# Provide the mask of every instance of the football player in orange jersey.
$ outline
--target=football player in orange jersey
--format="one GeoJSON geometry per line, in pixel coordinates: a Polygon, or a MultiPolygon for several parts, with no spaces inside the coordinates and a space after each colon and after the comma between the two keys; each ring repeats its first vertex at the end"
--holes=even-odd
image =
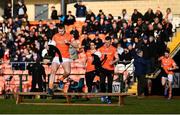
{"type": "Polygon", "coordinates": [[[159,61],[161,61],[161,66],[163,70],[164,74],[162,77],[161,82],[164,87],[165,87],[164,92],[165,97],[167,95],[168,95],[168,99],[171,99],[172,97],[172,85],[174,74],[173,70],[179,69],[178,68],[178,67],[175,62],[170,56],[169,53],[171,52],[168,50],[166,50],[164,54],[165,55],[161,57],[160,56],[159,61]],[[169,93],[168,91],[169,88],[169,93]]]}
{"type": "Polygon", "coordinates": [[[52,59],[51,72],[49,84],[48,94],[53,95],[53,86],[56,73],[61,63],[63,69],[64,69],[63,77],[60,79],[59,86],[60,89],[63,89],[64,85],[63,80],[69,76],[71,72],[71,62],[69,50],[70,45],[75,48],[79,47],[78,46],[77,43],[73,40],[71,35],[65,31],[65,27],[62,25],[58,25],[58,33],[53,36],[52,41],[55,42],[55,46],[58,48],[61,53],[62,57],[62,64],[59,60],[58,54],[56,55],[55,56],[53,60],[52,59]]]}

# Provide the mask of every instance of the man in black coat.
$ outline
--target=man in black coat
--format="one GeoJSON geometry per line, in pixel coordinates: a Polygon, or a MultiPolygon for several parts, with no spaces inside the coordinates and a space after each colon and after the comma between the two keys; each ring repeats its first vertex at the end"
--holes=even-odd
{"type": "Polygon", "coordinates": [[[55,6],[52,6],[51,9],[52,10],[51,17],[52,20],[58,20],[57,11],[55,8],[55,6]]]}
{"type": "Polygon", "coordinates": [[[143,97],[145,95],[146,83],[147,82],[145,78],[146,70],[146,65],[147,65],[146,61],[143,57],[143,51],[141,50],[137,50],[137,55],[134,60],[134,65],[135,69],[134,74],[135,76],[138,80],[138,95],[139,97],[143,97]]]}
{"type": "Polygon", "coordinates": [[[33,57],[36,62],[33,64],[32,65],[29,69],[29,74],[32,75],[32,85],[31,92],[35,92],[38,91],[42,92],[43,90],[43,83],[45,82],[46,76],[44,67],[40,64],[40,56],[39,58],[38,54],[34,54],[34,56],[33,57]],[[36,84],[38,84],[38,89],[36,89],[36,84]]]}
{"type": "Polygon", "coordinates": [[[143,18],[143,15],[136,9],[134,9],[134,11],[132,15],[131,19],[133,23],[137,23],[138,19],[139,18],[143,18]]]}
{"type": "Polygon", "coordinates": [[[7,3],[6,7],[5,5],[4,14],[4,18],[7,19],[11,18],[12,16],[12,7],[11,3],[7,3]]]}

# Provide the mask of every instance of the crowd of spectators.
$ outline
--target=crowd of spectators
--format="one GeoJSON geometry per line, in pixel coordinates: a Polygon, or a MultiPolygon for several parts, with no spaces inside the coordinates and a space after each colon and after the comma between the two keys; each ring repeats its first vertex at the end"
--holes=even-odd
{"type": "MultiPolygon", "coordinates": [[[[99,34],[103,34],[106,36],[110,36],[113,41],[113,46],[116,47],[121,61],[130,61],[133,57],[136,49],[142,49],[144,53],[144,58],[149,61],[149,67],[148,71],[149,73],[153,71],[152,68],[155,63],[155,60],[162,55],[167,46],[166,45],[173,35],[172,30],[172,16],[171,9],[167,7],[167,13],[163,15],[161,11],[158,8],[155,13],[150,7],[144,15],[139,11],[135,8],[131,17],[124,8],[122,11],[122,15],[117,17],[117,19],[114,18],[112,14],[106,14],[100,9],[98,14],[94,14],[90,9],[85,15],[83,14],[75,14],[79,17],[85,16],[84,24],[82,27],[82,31],[78,31],[74,26],[73,30],[70,32],[77,41],[83,33],[84,37],[81,46],[86,52],[89,48],[91,40],[96,44],[98,50],[103,44],[103,40],[99,38],[99,34]],[[89,38],[89,34],[95,34],[95,38],[93,40],[89,38]]],[[[46,24],[42,24],[42,20],[39,20],[38,25],[31,27],[28,20],[26,5],[19,1],[18,4],[17,17],[13,18],[11,16],[11,11],[7,12],[11,5],[9,2],[6,8],[7,9],[4,14],[4,21],[0,25],[0,55],[1,61],[20,62],[33,62],[33,55],[38,52],[41,56],[41,53],[44,48],[44,44],[49,41],[50,41],[53,35],[58,32],[57,29],[57,24],[48,20],[46,24]]],[[[69,10],[67,15],[57,15],[57,12],[53,6],[51,18],[60,20],[61,24],[69,25],[73,25],[76,20],[75,16],[69,10]]],[[[22,63],[13,64],[14,69],[25,69],[25,65],[22,63]]],[[[76,8],[78,7],[76,3],[76,8]]]]}

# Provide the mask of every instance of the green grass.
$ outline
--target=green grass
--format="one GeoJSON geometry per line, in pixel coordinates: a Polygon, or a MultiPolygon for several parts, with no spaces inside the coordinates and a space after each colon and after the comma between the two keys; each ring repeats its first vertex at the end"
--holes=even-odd
{"type": "MultiPolygon", "coordinates": [[[[0,113],[2,114],[6,113],[10,114],[15,113],[21,114],[26,113],[32,114],[35,113],[48,114],[52,113],[57,114],[82,114],[111,114],[109,113],[117,114],[122,113],[127,114],[134,113],[138,114],[142,113],[151,114],[155,113],[157,114],[162,113],[160,114],[176,113],[180,113],[180,99],[174,99],[169,101],[169,100],[162,98],[150,98],[138,99],[135,97],[127,97],[125,100],[126,105],[119,107],[104,107],[80,106],[55,106],[51,105],[47,106],[43,105],[44,106],[36,105],[17,105],[15,104],[15,100],[11,99],[5,100],[1,99],[0,102],[0,113]]],[[[86,101],[82,99],[77,100],[72,102],[81,103],[99,103],[100,100],[98,99],[91,99],[91,101],[86,101]]],[[[59,102],[57,101],[65,102],[65,100],[61,100],[35,100],[35,102],[59,102]]]]}

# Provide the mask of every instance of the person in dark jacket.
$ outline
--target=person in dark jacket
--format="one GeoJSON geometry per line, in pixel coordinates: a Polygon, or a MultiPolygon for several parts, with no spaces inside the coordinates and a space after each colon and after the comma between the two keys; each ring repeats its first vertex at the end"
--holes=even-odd
{"type": "Polygon", "coordinates": [[[70,32],[70,33],[75,39],[75,40],[79,39],[79,32],[75,26],[74,26],[70,32]]]}
{"type": "Polygon", "coordinates": [[[33,64],[32,65],[29,70],[29,74],[32,75],[32,85],[31,92],[35,92],[38,91],[42,92],[43,90],[43,82],[45,82],[46,76],[44,67],[40,64],[40,56],[38,54],[34,54],[33,58],[35,58],[33,59],[37,61],[33,64]],[[36,84],[38,84],[38,89],[36,89],[36,84]]]}
{"type": "Polygon", "coordinates": [[[136,9],[134,9],[134,11],[132,15],[131,19],[133,23],[137,23],[138,19],[139,18],[143,18],[142,14],[136,9]]]}
{"type": "Polygon", "coordinates": [[[154,19],[155,15],[153,12],[153,11],[150,7],[148,10],[144,15],[144,21],[149,21],[147,22],[152,23],[154,19]]]}
{"type": "Polygon", "coordinates": [[[74,6],[76,9],[76,17],[85,17],[86,15],[86,11],[87,13],[86,8],[86,6],[82,4],[82,2],[80,0],[79,2],[74,5],[74,6]]]}
{"type": "Polygon", "coordinates": [[[96,33],[95,36],[95,38],[91,41],[95,43],[96,47],[96,49],[99,49],[102,45],[103,47],[103,43],[101,38],[100,38],[98,33],[96,33]]]}
{"type": "Polygon", "coordinates": [[[134,60],[134,65],[135,69],[134,74],[138,80],[138,95],[139,97],[143,97],[145,95],[146,83],[145,75],[146,73],[146,65],[147,65],[146,61],[143,57],[143,51],[138,49],[136,53],[137,53],[137,55],[134,60]]]}
{"type": "Polygon", "coordinates": [[[71,11],[68,11],[68,13],[65,18],[65,24],[68,25],[73,25],[74,24],[76,20],[74,14],[73,16],[71,11]]]}
{"type": "Polygon", "coordinates": [[[27,10],[26,5],[20,0],[18,0],[17,10],[16,13],[19,19],[26,18],[27,18],[27,12],[26,14],[27,10]]]}
{"type": "Polygon", "coordinates": [[[85,32],[84,34],[84,38],[82,42],[82,49],[83,47],[85,52],[90,49],[90,45],[91,39],[88,37],[88,33],[85,32]]]}
{"type": "Polygon", "coordinates": [[[6,7],[5,5],[4,14],[4,18],[7,19],[11,18],[12,16],[12,7],[11,3],[7,3],[6,7]]]}
{"type": "Polygon", "coordinates": [[[51,9],[52,10],[51,15],[51,19],[54,20],[58,20],[57,11],[55,8],[55,6],[52,6],[51,9]]]}

